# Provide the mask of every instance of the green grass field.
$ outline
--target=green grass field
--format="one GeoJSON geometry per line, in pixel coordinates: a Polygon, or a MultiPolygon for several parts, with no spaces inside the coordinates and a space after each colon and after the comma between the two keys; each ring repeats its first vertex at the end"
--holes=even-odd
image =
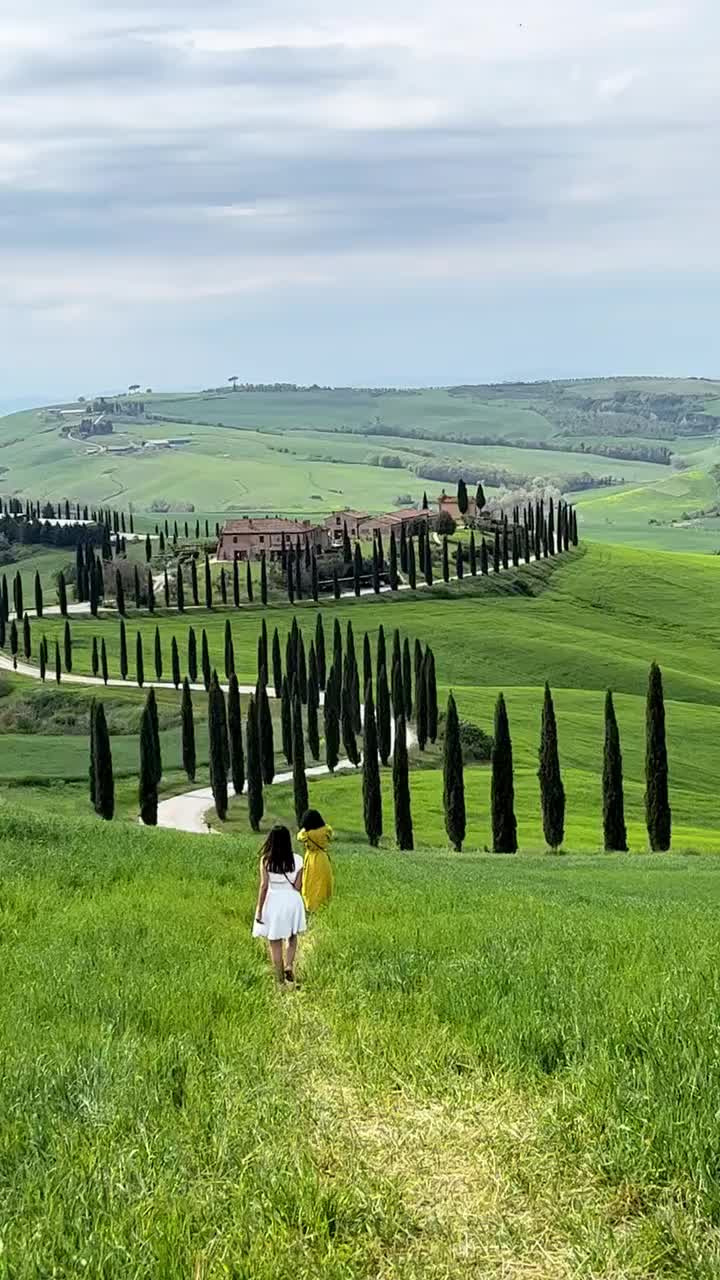
{"type": "Polygon", "coordinates": [[[256,840],[207,840],[78,820],[67,825],[2,804],[3,840],[0,1120],[3,1274],[25,1280],[39,1276],[238,1277],[242,1280],[441,1280],[446,1277],[715,1277],[720,1263],[718,1231],[716,1010],[720,967],[716,924],[720,865],[715,858],[500,858],[432,853],[389,857],[347,844],[335,849],[337,896],[302,944],[299,992],[275,993],[260,946],[250,938],[256,871],[256,840]]]}

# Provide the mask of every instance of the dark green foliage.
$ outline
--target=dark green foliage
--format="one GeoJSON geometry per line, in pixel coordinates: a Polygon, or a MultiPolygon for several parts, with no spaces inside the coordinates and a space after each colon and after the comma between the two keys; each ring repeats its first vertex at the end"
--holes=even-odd
{"type": "MultiPolygon", "coordinates": [[[[389,545],[389,584],[392,591],[398,590],[398,576],[397,547],[394,529],[391,529],[389,545]]],[[[402,526],[403,531],[404,533],[404,526],[402,526]]]]}
{"type": "Polygon", "coordinates": [[[612,693],[608,689],[605,700],[605,731],[602,790],[603,804],[603,823],[604,845],[606,851],[626,852],[628,847],[624,810],[623,770],[619,731],[613,701],[612,693]]]}
{"type": "Polygon", "coordinates": [[[342,740],[347,757],[353,765],[357,765],[359,761],[359,755],[355,733],[355,726],[352,693],[348,694],[347,683],[347,671],[343,684],[341,712],[342,740]]]}
{"type": "Polygon", "coordinates": [[[294,604],[295,596],[294,552],[291,545],[287,554],[286,565],[286,578],[288,599],[291,604],[294,604]]]}
{"type": "Polygon", "coordinates": [[[142,636],[139,630],[136,634],[136,680],[139,687],[143,687],[144,683],[144,660],[142,636]]]}
{"type": "Polygon", "coordinates": [[[211,572],[208,554],[206,552],[204,564],[205,598],[205,605],[207,609],[211,609],[213,604],[213,596],[211,572]]]}
{"type": "Polygon", "coordinates": [[[373,678],[371,646],[369,636],[365,631],[363,639],[363,678],[362,685],[363,689],[367,689],[368,683],[371,683],[373,678]]]}
{"type": "Polygon", "coordinates": [[[302,818],[308,807],[308,789],[305,768],[305,758],[302,713],[302,705],[296,689],[292,704],[293,772],[293,782],[296,822],[299,828],[302,823],[302,818]]]}
{"type": "Polygon", "coordinates": [[[319,595],[319,583],[317,559],[315,551],[313,548],[311,560],[311,591],[312,599],[317,603],[319,595]]]}
{"type": "Polygon", "coordinates": [[[500,572],[501,557],[500,536],[500,531],[496,525],[494,533],[493,567],[493,572],[496,574],[500,572]]]}
{"type": "Polygon", "coordinates": [[[151,536],[149,533],[146,535],[145,546],[145,550],[146,562],[150,563],[152,556],[152,545],[151,536]]]}
{"type": "Polygon", "coordinates": [[[58,600],[61,617],[67,617],[68,607],[67,596],[67,592],[64,574],[60,572],[57,579],[57,584],[58,600]]]}
{"type": "Polygon", "coordinates": [[[399,849],[409,851],[414,848],[413,831],[410,796],[406,725],[405,718],[401,715],[396,723],[395,740],[393,755],[393,790],[396,839],[399,849]]]}
{"type": "Polygon", "coordinates": [[[140,766],[139,789],[140,816],[143,823],[150,826],[157,825],[158,798],[157,791],[155,745],[153,727],[147,704],[143,711],[140,734],[140,766]]]}
{"type": "Polygon", "coordinates": [[[303,704],[307,703],[307,666],[305,649],[303,635],[299,632],[298,643],[297,668],[296,675],[296,688],[303,704]]]}
{"type": "Polygon", "coordinates": [[[458,508],[461,515],[465,516],[468,510],[469,502],[467,488],[464,479],[460,478],[458,482],[457,493],[457,498],[458,508]]]}
{"type": "Polygon", "coordinates": [[[263,605],[267,605],[268,594],[267,562],[265,552],[262,553],[260,568],[260,583],[261,601],[263,605]]]}
{"type": "MultiPolygon", "coordinates": [[[[400,564],[403,572],[408,573],[408,538],[405,524],[402,523],[400,533],[400,564]]],[[[391,540],[393,533],[391,529],[391,540]]]]}
{"type": "Polygon", "coordinates": [[[561,776],[558,749],[556,720],[553,701],[549,686],[546,681],[542,714],[538,777],[540,784],[540,788],[544,835],[548,847],[554,851],[561,847],[564,835],[565,794],[561,776]]]}
{"type": "Polygon", "coordinates": [[[264,784],[268,785],[272,784],[274,776],[274,739],[272,719],[267,689],[263,683],[258,682],[256,693],[256,708],[261,764],[261,771],[264,784]]]}
{"type": "Polygon", "coordinates": [[[435,661],[433,651],[427,646],[424,659],[425,675],[427,738],[432,743],[436,742],[438,730],[438,708],[436,674],[435,661]]]}
{"type": "Polygon", "coordinates": [[[448,584],[449,581],[449,554],[447,537],[444,536],[442,546],[442,571],[443,581],[448,584]]]}
{"type": "Polygon", "coordinates": [[[414,538],[410,538],[408,544],[408,579],[411,589],[415,590],[417,581],[417,571],[415,547],[415,543],[414,538]]]}
{"type": "Polygon", "coordinates": [[[192,696],[189,681],[187,677],[183,681],[183,689],[181,703],[182,737],[182,765],[190,782],[194,782],[196,775],[196,745],[192,696]]]}
{"type": "Polygon", "coordinates": [[[276,626],[273,633],[271,650],[272,654],[273,684],[276,697],[280,697],[282,689],[283,673],[280,643],[278,630],[276,626]]]}
{"type": "Polygon", "coordinates": [[[188,631],[188,672],[191,683],[195,684],[197,681],[198,670],[197,661],[197,644],[195,630],[191,626],[188,631]]]}
{"type": "Polygon", "coordinates": [[[210,780],[217,816],[222,822],[227,818],[228,802],[227,772],[228,768],[228,744],[227,723],[224,696],[217,677],[217,672],[212,672],[208,701],[208,723],[210,780]]]}
{"type": "Polygon", "coordinates": [[[91,712],[92,733],[91,731],[94,780],[92,791],[93,802],[96,813],[105,820],[113,819],[115,805],[113,767],[110,740],[103,703],[93,701],[91,712]]]}
{"type": "Polygon", "coordinates": [[[21,573],[18,570],[15,575],[14,582],[14,598],[15,614],[18,619],[22,619],[24,611],[23,586],[21,573]]]}
{"type": "Polygon", "coordinates": [[[191,593],[193,603],[196,607],[199,603],[199,589],[197,571],[197,563],[195,557],[191,561],[191,593]]]}
{"type": "Polygon", "coordinates": [[[124,681],[127,677],[129,669],[127,643],[126,626],[125,621],[121,619],[120,626],[120,654],[119,661],[121,677],[124,681]]]}
{"type": "Polygon", "coordinates": [[[224,632],[224,659],[225,675],[228,680],[231,674],[235,671],[235,664],[234,645],[232,635],[232,631],[229,619],[226,618],[224,632]]]}
{"type": "Polygon", "coordinates": [[[118,612],[122,617],[126,616],[126,608],[123,581],[120,571],[116,569],[116,603],[118,612]]]}
{"type": "Polygon", "coordinates": [[[376,669],[379,679],[379,674],[382,667],[387,668],[386,642],[384,628],[382,622],[378,627],[376,662],[376,669]]]}
{"type": "Polygon", "coordinates": [[[311,643],[308,678],[307,719],[307,736],[309,748],[314,759],[319,761],[320,755],[320,739],[318,717],[318,711],[320,698],[314,645],[311,643]]]}
{"type": "Polygon", "coordinates": [[[372,552],[372,584],[374,593],[378,594],[380,590],[380,565],[376,541],[374,541],[372,552]]]}
{"type": "Polygon", "coordinates": [[[339,621],[336,617],[334,621],[333,638],[333,654],[332,665],[339,677],[343,667],[343,655],[342,634],[339,621]]]}
{"type": "Polygon", "coordinates": [[[487,575],[489,571],[488,555],[486,542],[484,536],[482,539],[480,553],[480,566],[482,575],[487,575]]]}
{"type": "Polygon", "coordinates": [[[154,658],[156,677],[158,681],[162,680],[163,672],[163,667],[162,648],[159,627],[156,626],[154,640],[154,658]]]}
{"type": "Polygon", "coordinates": [[[281,688],[281,728],[283,753],[288,763],[292,763],[292,714],[290,690],[287,677],[283,677],[281,688]]]}
{"type": "Polygon", "coordinates": [[[233,603],[235,607],[239,607],[240,601],[239,563],[236,559],[233,561],[232,576],[232,583],[233,603]]]}
{"type": "Polygon", "coordinates": [[[201,639],[201,666],[204,688],[209,691],[211,680],[211,667],[208,642],[206,630],[203,627],[201,639]]]}
{"type": "Polygon", "coordinates": [[[99,654],[97,637],[93,635],[91,658],[91,668],[93,676],[97,677],[99,673],[99,654]]]}
{"type": "Polygon", "coordinates": [[[47,641],[44,636],[41,641],[39,652],[39,661],[40,679],[44,682],[46,678],[47,660],[47,641]]]}
{"type": "Polygon", "coordinates": [[[500,853],[515,853],[517,849],[517,827],[514,809],[514,791],[512,746],[504,697],[502,693],[498,696],[495,710],[494,741],[492,757],[491,808],[493,851],[500,853]]]}
{"type": "Polygon", "coordinates": [[[426,536],[424,543],[424,573],[427,586],[433,586],[433,574],[430,537],[426,536]]]}
{"type": "Polygon", "coordinates": [[[241,703],[238,680],[234,671],[230,674],[229,683],[227,708],[228,718],[228,733],[230,756],[230,770],[234,793],[241,796],[245,783],[245,765],[242,732],[242,724],[241,703]]]}
{"type": "Polygon", "coordinates": [[[343,558],[346,565],[350,563],[352,559],[352,546],[350,540],[346,521],[343,524],[343,558]]]}
{"type": "Polygon", "coordinates": [[[646,783],[645,800],[646,821],[651,851],[664,852],[670,848],[671,836],[671,814],[668,785],[668,764],[666,740],[664,698],[661,670],[654,661],[650,667],[646,707],[646,747],[645,770],[646,783]]]}
{"type": "Polygon", "coordinates": [[[377,847],[383,830],[382,801],[378,752],[378,737],[371,679],[365,686],[364,720],[363,729],[363,807],[365,830],[371,847],[377,847]]]}
{"type": "Polygon", "coordinates": [[[32,652],[31,628],[29,616],[26,612],[23,618],[23,652],[26,659],[30,659],[32,652]]]}
{"type": "Polygon", "coordinates": [[[178,689],[181,682],[181,673],[178,647],[176,638],[173,634],[171,638],[171,663],[172,681],[175,688],[178,689]]]}
{"type": "Polygon", "coordinates": [[[153,732],[153,736],[155,756],[155,780],[158,785],[162,777],[162,762],[158,711],[155,693],[152,687],[148,691],[146,702],[153,732]]]}
{"type": "Polygon", "coordinates": [[[343,674],[343,702],[348,701],[354,733],[359,733],[361,729],[361,717],[359,683],[359,679],[352,623],[348,620],[346,635],[346,647],[343,674]]]}
{"type": "Polygon", "coordinates": [[[413,669],[410,651],[409,641],[406,637],[403,643],[402,666],[403,687],[404,699],[404,712],[405,716],[408,721],[412,718],[413,712],[413,669]]]}
{"type": "Polygon", "coordinates": [[[184,583],[181,564],[179,562],[177,566],[176,587],[176,599],[178,612],[183,613],[185,610],[185,604],[184,583]]]}
{"type": "Polygon", "coordinates": [[[324,629],[322,615],[318,612],[316,617],[315,640],[315,649],[317,664],[318,682],[320,690],[324,690],[326,682],[326,655],[324,629]]]}
{"type": "Polygon", "coordinates": [[[477,513],[479,514],[486,505],[486,499],[482,483],[480,481],[477,486],[476,501],[477,513]]]}
{"type": "Polygon", "coordinates": [[[62,672],[62,668],[59,643],[56,639],[55,646],[55,678],[57,683],[60,684],[62,672]]]}
{"type": "Polygon", "coordinates": [[[333,596],[335,600],[340,599],[341,593],[337,570],[334,566],[332,572],[333,596]]]}
{"type": "Polygon", "coordinates": [[[354,592],[356,597],[360,595],[362,568],[362,556],[359,543],[356,542],[354,550],[353,561],[353,576],[354,592]]]}
{"type": "Polygon", "coordinates": [[[220,585],[220,591],[221,601],[224,606],[227,605],[227,580],[224,565],[220,572],[220,577],[219,581],[220,585]]]}
{"type": "Polygon", "coordinates": [[[253,583],[251,562],[248,559],[246,566],[246,590],[248,602],[253,604],[254,600],[254,588],[253,583]]]}
{"type": "Polygon", "coordinates": [[[169,608],[170,602],[170,589],[167,569],[165,567],[163,577],[163,593],[165,608],[169,608]]]}
{"type": "Polygon", "coordinates": [[[464,576],[464,560],[463,545],[460,541],[457,543],[456,550],[455,565],[456,575],[459,580],[462,580],[464,576]]]}
{"type": "Polygon", "coordinates": [[[457,852],[461,852],[466,832],[466,817],[463,758],[457,709],[454,697],[451,692],[448,699],[445,724],[444,749],[443,798],[446,829],[451,845],[457,852]]]}
{"type": "Polygon", "coordinates": [[[69,620],[66,618],[64,628],[64,636],[63,640],[64,656],[64,668],[67,673],[72,673],[73,663],[72,637],[69,620]]]}
{"type": "Polygon", "coordinates": [[[402,664],[394,656],[391,678],[391,699],[393,716],[396,721],[404,712],[405,705],[404,698],[404,686],[403,679],[402,664]]]}
{"type": "Polygon", "coordinates": [[[38,618],[42,618],[43,614],[43,594],[40,576],[38,571],[36,570],[34,584],[35,606],[35,611],[38,618]]]}
{"type": "MultiPolygon", "coordinates": [[[[107,685],[109,676],[106,643],[103,637],[101,641],[100,660],[100,666],[101,674],[104,684],[107,685]]],[[[46,657],[47,655],[47,642],[45,641],[46,657]]]]}
{"type": "Polygon", "coordinates": [[[390,757],[392,738],[392,727],[391,706],[386,667],[383,663],[379,668],[377,678],[378,697],[377,702],[377,722],[379,754],[383,765],[387,765],[390,757]]]}
{"type": "Polygon", "coordinates": [[[326,762],[330,771],[333,772],[339,760],[340,732],[341,671],[333,664],[330,669],[326,683],[324,707],[324,731],[326,751],[326,762]]]}
{"type": "Polygon", "coordinates": [[[95,808],[96,802],[96,772],[95,749],[95,722],[96,700],[93,698],[90,705],[89,728],[89,793],[91,805],[95,808]]]}

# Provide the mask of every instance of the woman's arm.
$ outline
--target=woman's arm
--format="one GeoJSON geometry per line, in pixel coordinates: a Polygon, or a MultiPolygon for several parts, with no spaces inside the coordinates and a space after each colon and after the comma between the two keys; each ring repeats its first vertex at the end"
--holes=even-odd
{"type": "Polygon", "coordinates": [[[304,868],[301,868],[293,883],[295,888],[298,892],[302,892],[302,888],[303,872],[304,868]]]}
{"type": "Polygon", "coordinates": [[[261,879],[256,910],[256,922],[262,923],[262,913],[268,890],[268,879],[267,870],[263,864],[261,867],[261,879]]]}

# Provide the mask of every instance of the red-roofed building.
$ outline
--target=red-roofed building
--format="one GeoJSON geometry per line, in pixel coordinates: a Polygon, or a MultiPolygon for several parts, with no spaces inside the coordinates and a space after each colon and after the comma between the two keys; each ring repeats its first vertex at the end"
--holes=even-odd
{"type": "Polygon", "coordinates": [[[351,539],[356,539],[360,536],[359,529],[363,522],[369,519],[368,513],[349,509],[335,512],[325,518],[324,524],[329,536],[331,547],[336,548],[342,546],[344,531],[346,526],[348,534],[351,539]]]}
{"type": "Polygon", "coordinates": [[[388,535],[393,528],[398,536],[401,529],[404,525],[407,533],[414,533],[422,523],[426,523],[430,517],[430,512],[426,509],[417,509],[412,507],[367,517],[359,526],[358,536],[367,539],[371,538],[378,532],[388,535]]]}
{"type": "MultiPolygon", "coordinates": [[[[443,492],[438,499],[438,513],[448,513],[457,524],[466,518],[460,513],[456,494],[450,495],[443,492]]],[[[467,517],[475,517],[477,513],[477,506],[475,497],[468,494],[468,506],[467,517]]]]}
{"type": "Polygon", "coordinates": [[[218,544],[217,555],[218,560],[224,561],[261,559],[264,552],[268,560],[279,558],[284,546],[295,545],[298,539],[304,547],[306,538],[317,553],[321,553],[328,548],[328,534],[324,527],[310,522],[276,517],[247,517],[229,521],[223,527],[218,544]]]}

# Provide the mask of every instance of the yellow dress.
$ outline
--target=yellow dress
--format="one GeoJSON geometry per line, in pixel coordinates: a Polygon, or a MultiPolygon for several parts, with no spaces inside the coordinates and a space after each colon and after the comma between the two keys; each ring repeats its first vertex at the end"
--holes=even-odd
{"type": "Polygon", "coordinates": [[[325,826],[309,831],[302,829],[298,834],[298,839],[303,846],[304,856],[302,895],[308,912],[316,910],[332,896],[333,886],[333,872],[327,850],[333,833],[331,827],[325,826]]]}

